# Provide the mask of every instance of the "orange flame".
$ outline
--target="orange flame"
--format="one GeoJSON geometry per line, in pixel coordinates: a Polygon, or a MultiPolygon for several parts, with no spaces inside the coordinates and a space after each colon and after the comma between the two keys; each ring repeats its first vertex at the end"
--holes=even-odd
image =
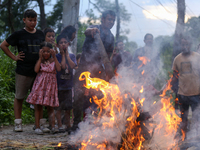
{"type": "Polygon", "coordinates": [[[141,73],[143,75],[145,71],[144,69],[141,73]]]}
{"type": "Polygon", "coordinates": [[[63,143],[59,142],[57,146],[57,147],[61,147],[61,144],[63,143]]]}
{"type": "Polygon", "coordinates": [[[162,94],[159,96],[164,97],[165,96],[167,91],[170,90],[171,90],[172,85],[170,84],[172,80],[172,78],[170,78],[167,83],[164,89],[162,94]]]}
{"type": "Polygon", "coordinates": [[[143,102],[145,101],[145,98],[141,98],[143,99],[141,100],[140,101],[141,106],[143,106],[143,102]]]}
{"type": "Polygon", "coordinates": [[[138,68],[141,68],[142,66],[147,64],[147,62],[150,62],[150,58],[149,60],[148,58],[144,56],[142,57],[138,56],[138,59],[143,62],[142,63],[138,68]]]}
{"type": "MultiPolygon", "coordinates": [[[[93,100],[98,106],[99,109],[98,116],[95,121],[102,120],[105,114],[109,120],[102,123],[103,129],[108,127],[112,128],[120,123],[116,121],[120,115],[124,115],[127,110],[125,111],[122,110],[123,99],[130,99],[131,107],[131,111],[129,115],[124,119],[127,121],[125,133],[125,137],[121,137],[123,141],[122,146],[119,150],[126,150],[130,149],[139,150],[144,149],[143,144],[145,140],[142,133],[141,124],[146,125],[145,123],[137,121],[135,120],[141,115],[138,109],[138,105],[143,106],[143,101],[144,103],[145,98],[139,99],[139,101],[135,101],[135,99],[130,97],[127,93],[123,96],[121,94],[118,86],[110,83],[98,78],[90,78],[90,72],[84,72],[80,75],[79,80],[81,81],[85,80],[85,85],[83,86],[87,89],[94,89],[97,91],[101,91],[104,96],[100,99],[95,95],[92,96],[93,100]]],[[[163,129],[165,130],[164,136],[172,137],[171,135],[176,132],[181,121],[181,119],[176,115],[175,110],[170,101],[171,97],[165,97],[166,91],[171,89],[171,84],[170,86],[171,78],[167,84],[167,85],[163,91],[161,100],[163,107],[154,115],[158,115],[162,118],[158,124],[153,124],[149,126],[155,126],[155,132],[158,132],[163,129]]],[[[98,135],[91,135],[88,133],[90,135],[87,140],[83,141],[81,144],[82,146],[80,150],[87,150],[88,146],[92,146],[98,149],[103,150],[108,149],[107,145],[108,143],[106,140],[102,143],[95,143],[93,139],[98,135]]],[[[141,90],[138,92],[142,93],[144,90],[143,86],[141,86],[141,90]]],[[[153,130],[150,130],[149,133],[153,133],[153,130]]],[[[145,64],[148,61],[144,61],[145,64]]],[[[154,100],[154,105],[156,102],[154,100]]],[[[134,85],[133,89],[136,86],[134,85]]]]}
{"type": "MultiPolygon", "coordinates": [[[[160,96],[162,97],[161,100],[163,106],[159,113],[155,115],[159,116],[160,120],[160,123],[159,123],[154,131],[154,135],[156,131],[158,134],[160,130],[164,129],[165,131],[164,136],[169,137],[174,137],[179,127],[179,125],[182,120],[175,112],[175,108],[174,107],[170,101],[172,99],[172,95],[168,96],[165,96],[167,91],[170,90],[171,90],[171,82],[172,78],[170,78],[167,83],[163,92],[160,96]]],[[[174,139],[174,141],[168,144],[166,144],[170,147],[174,146],[176,141],[174,139]]]]}
{"type": "Polygon", "coordinates": [[[184,132],[181,128],[182,136],[182,141],[184,141],[185,137],[185,130],[184,132]]]}
{"type": "Polygon", "coordinates": [[[86,82],[85,88],[90,89],[90,88],[95,89],[98,91],[99,90],[103,93],[104,97],[100,99],[99,99],[95,96],[93,96],[93,98],[94,102],[98,105],[100,109],[99,116],[103,115],[102,114],[102,111],[103,109],[108,110],[109,108],[110,112],[109,114],[113,117],[114,117],[115,113],[113,110],[116,106],[119,111],[121,110],[122,102],[122,98],[120,94],[121,94],[119,89],[117,85],[111,84],[110,83],[98,78],[90,78],[90,72],[84,72],[80,75],[79,79],[80,81],[85,80],[86,82]],[[108,107],[111,105],[111,108],[108,107]]]}
{"type": "Polygon", "coordinates": [[[143,90],[143,86],[141,86],[141,90],[138,92],[143,93],[144,89],[143,90]]]}

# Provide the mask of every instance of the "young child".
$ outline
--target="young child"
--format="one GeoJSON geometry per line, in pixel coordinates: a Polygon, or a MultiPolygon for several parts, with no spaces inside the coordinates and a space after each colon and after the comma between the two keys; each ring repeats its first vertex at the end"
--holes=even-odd
{"type": "Polygon", "coordinates": [[[70,111],[72,108],[72,95],[73,77],[73,68],[75,68],[77,64],[76,63],[76,59],[74,54],[69,54],[68,51],[69,41],[67,40],[65,35],[62,34],[57,37],[57,46],[59,49],[61,53],[62,54],[57,54],[56,56],[59,62],[61,62],[62,70],[59,72],[57,72],[58,93],[59,104],[60,104],[58,108],[56,108],[56,115],[58,126],[59,132],[65,132],[65,130],[69,130],[71,126],[70,123],[70,111]],[[65,112],[64,116],[65,128],[62,126],[61,113],[62,110],[66,111],[65,112]],[[61,61],[62,59],[62,63],[61,61]]]}
{"type": "Polygon", "coordinates": [[[68,38],[70,40],[68,41],[73,41],[76,35],[76,28],[71,25],[69,25],[65,27],[61,32],[61,34],[68,38]]]}
{"type": "MultiPolygon", "coordinates": [[[[55,49],[56,55],[58,52],[55,40],[55,33],[53,29],[48,27],[43,30],[45,37],[45,41],[51,43],[53,47],[54,51],[55,49]]],[[[41,115],[40,118],[40,129],[44,132],[42,133],[46,133],[50,132],[49,128],[46,128],[45,126],[46,120],[47,119],[43,118],[43,110],[42,108],[40,115],[41,115]]],[[[51,129],[50,119],[52,118],[49,118],[49,126],[51,129]]],[[[36,127],[34,124],[33,131],[34,129],[35,131],[36,127]]],[[[34,108],[34,107],[32,104],[33,108],[34,108]]]]}
{"type": "Polygon", "coordinates": [[[37,134],[43,134],[42,130],[40,128],[39,122],[41,113],[44,105],[48,107],[47,111],[48,109],[49,119],[51,116],[51,129],[52,133],[55,133],[55,124],[54,107],[58,107],[59,105],[58,97],[57,92],[58,92],[57,87],[56,70],[59,71],[61,70],[61,66],[56,57],[55,51],[52,49],[52,45],[48,42],[44,42],[40,44],[42,49],[41,48],[39,55],[39,59],[36,64],[35,67],[35,71],[37,74],[36,78],[34,82],[32,90],[28,97],[26,101],[31,104],[35,104],[35,123],[36,127],[35,132],[37,134]]]}
{"type": "Polygon", "coordinates": [[[0,46],[3,51],[7,55],[12,59],[17,62],[15,78],[15,90],[14,109],[15,121],[14,131],[19,132],[23,131],[22,126],[22,121],[21,116],[23,100],[27,96],[28,90],[30,90],[34,81],[36,74],[34,71],[34,67],[38,59],[38,55],[40,48],[40,43],[45,40],[44,33],[40,30],[35,29],[35,27],[37,23],[37,14],[34,10],[30,9],[29,9],[24,12],[24,14],[23,21],[25,25],[25,27],[24,28],[20,30],[15,32],[2,42],[0,46]],[[17,46],[18,51],[18,55],[16,56],[8,49],[9,45],[13,46],[17,46]]]}
{"type": "Polygon", "coordinates": [[[45,28],[43,32],[44,32],[45,37],[45,41],[48,42],[50,42],[52,44],[53,48],[56,52],[57,55],[58,51],[55,40],[55,31],[51,28],[45,28]]]}

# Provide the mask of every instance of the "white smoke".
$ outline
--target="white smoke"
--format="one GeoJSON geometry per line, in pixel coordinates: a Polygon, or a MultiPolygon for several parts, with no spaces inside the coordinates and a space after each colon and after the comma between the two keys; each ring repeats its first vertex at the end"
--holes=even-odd
{"type": "MultiPolygon", "coordinates": [[[[122,96],[126,93],[131,93],[134,99],[138,99],[145,98],[147,102],[144,102],[144,106],[140,109],[144,112],[149,112],[151,116],[155,115],[154,118],[149,119],[146,126],[150,131],[151,139],[144,143],[144,148],[162,150],[172,148],[176,146],[177,142],[174,138],[176,132],[174,131],[169,135],[166,130],[168,123],[159,112],[162,107],[162,105],[160,101],[157,102],[157,104],[153,105],[154,100],[155,101],[153,93],[147,91],[141,94],[139,91],[143,83],[151,83],[155,82],[155,77],[152,75],[158,75],[158,69],[151,70],[146,74],[151,77],[146,76],[146,78],[142,78],[137,76],[136,70],[133,69],[132,66],[128,67],[124,67],[122,63],[117,70],[118,75],[109,81],[112,83],[117,84],[120,90],[122,96]],[[162,125],[159,129],[159,126],[162,122],[162,125]]],[[[105,114],[99,119],[95,118],[92,114],[88,114],[87,119],[79,124],[79,130],[74,134],[70,135],[70,139],[69,143],[71,144],[84,143],[89,145],[86,149],[88,150],[92,150],[96,149],[96,145],[90,145],[94,143],[99,144],[105,143],[106,147],[105,150],[109,148],[110,149],[117,149],[117,145],[121,143],[122,135],[125,131],[127,122],[127,117],[131,116],[132,112],[131,113],[132,107],[130,99],[124,99],[122,109],[119,114],[118,111],[115,111],[116,114],[114,122],[109,120],[112,118],[105,114]],[[107,124],[107,126],[104,125],[107,124]]],[[[160,60],[158,65],[162,64],[160,60]]],[[[132,119],[136,119],[135,115],[132,119]]],[[[156,63],[151,65],[157,65],[156,63]]]]}

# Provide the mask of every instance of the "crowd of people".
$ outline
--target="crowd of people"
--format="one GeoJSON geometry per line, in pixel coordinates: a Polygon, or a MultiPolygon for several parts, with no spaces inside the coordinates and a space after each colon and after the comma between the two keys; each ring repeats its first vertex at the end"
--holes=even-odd
{"type": "MultiPolygon", "coordinates": [[[[144,37],[145,46],[137,49],[133,57],[128,51],[124,50],[124,44],[122,40],[116,41],[110,29],[113,27],[116,16],[114,11],[110,10],[102,12],[101,25],[92,25],[87,28],[85,32],[86,37],[82,49],[82,53],[76,56],[68,50],[71,41],[73,41],[76,35],[76,29],[70,25],[64,28],[56,38],[55,31],[51,28],[46,28],[42,31],[35,28],[37,21],[37,14],[33,9],[29,9],[24,12],[23,22],[26,26],[22,29],[15,32],[3,41],[0,46],[4,53],[17,62],[15,78],[15,88],[14,111],[15,119],[14,131],[19,132],[23,131],[21,115],[23,102],[30,89],[30,93],[25,101],[35,106],[35,124],[34,129],[36,134],[42,134],[46,132],[56,133],[59,132],[75,132],[79,128],[78,124],[82,121],[82,117],[86,109],[91,106],[89,101],[95,93],[89,91],[84,88],[84,82],[79,80],[80,74],[85,71],[89,71],[92,77],[97,77],[109,81],[113,76],[108,76],[103,61],[102,55],[97,48],[98,39],[94,36],[99,34],[102,43],[107,54],[106,56],[113,67],[113,72],[117,72],[117,70],[120,66],[131,67],[135,70],[137,76],[141,76],[137,82],[143,82],[145,88],[151,91],[149,97],[162,92],[154,88],[155,78],[158,74],[160,57],[158,53],[154,53],[153,46],[153,35],[148,33],[144,37]],[[44,127],[43,110],[43,106],[47,107],[48,115],[49,127],[44,127]],[[15,56],[9,49],[9,45],[18,47],[18,55],[15,56]],[[145,57],[148,63],[145,66],[140,59],[145,57]],[[73,116],[73,125],[71,128],[70,116],[73,116]],[[62,112],[65,114],[62,119],[62,112]],[[143,76],[140,75],[145,70],[143,76]]],[[[171,84],[176,84],[178,79],[178,85],[177,96],[179,101],[182,121],[180,129],[186,130],[188,121],[187,117],[190,104],[193,112],[196,109],[200,101],[199,97],[200,79],[200,68],[198,64],[200,58],[200,54],[190,51],[192,42],[187,38],[183,37],[181,41],[181,52],[174,60],[172,68],[174,72],[171,84]]]]}

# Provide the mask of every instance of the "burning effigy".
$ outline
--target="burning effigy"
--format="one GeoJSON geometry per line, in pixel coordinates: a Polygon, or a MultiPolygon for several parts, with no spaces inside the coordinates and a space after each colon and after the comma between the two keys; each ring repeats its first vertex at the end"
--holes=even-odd
{"type": "Polygon", "coordinates": [[[70,143],[75,144],[80,143],[80,150],[92,150],[96,149],[107,150],[114,150],[118,149],[123,150],[158,149],[178,149],[176,146],[178,141],[174,137],[176,133],[181,120],[175,112],[174,108],[170,102],[171,96],[165,96],[165,92],[170,89],[170,80],[166,87],[161,96],[161,100],[157,102],[151,103],[153,104],[148,106],[151,107],[147,113],[143,107],[143,102],[145,102],[145,98],[142,98],[140,94],[144,92],[143,86],[139,87],[138,88],[135,84],[131,91],[121,91],[117,84],[113,84],[101,79],[97,78],[90,78],[90,72],[84,72],[80,75],[79,80],[86,81],[84,87],[90,90],[94,90],[102,94],[94,94],[91,101],[97,105],[97,109],[88,115],[87,119],[79,124],[79,130],[74,134],[70,135],[70,143]]]}

